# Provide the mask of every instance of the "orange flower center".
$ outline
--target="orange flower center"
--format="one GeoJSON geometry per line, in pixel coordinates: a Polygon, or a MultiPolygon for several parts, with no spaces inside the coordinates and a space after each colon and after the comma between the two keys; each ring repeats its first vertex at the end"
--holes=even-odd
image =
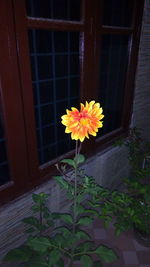
{"type": "Polygon", "coordinates": [[[81,125],[84,126],[88,125],[90,123],[89,116],[87,113],[88,112],[83,111],[85,112],[79,112],[76,118],[77,121],[80,122],[81,125]]]}
{"type": "Polygon", "coordinates": [[[89,124],[89,119],[87,118],[82,117],[80,120],[81,125],[85,126],[89,124]]]}

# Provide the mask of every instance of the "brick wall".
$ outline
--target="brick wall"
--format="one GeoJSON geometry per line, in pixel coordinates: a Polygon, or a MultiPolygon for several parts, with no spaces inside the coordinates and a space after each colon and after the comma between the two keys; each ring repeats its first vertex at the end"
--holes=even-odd
{"type": "MultiPolygon", "coordinates": [[[[146,0],[145,5],[143,20],[139,53],[135,84],[135,92],[133,109],[132,124],[144,129],[143,135],[145,138],[150,140],[150,125],[149,121],[150,107],[150,1],[146,0]]],[[[23,218],[30,215],[30,208],[32,201],[32,191],[24,195],[18,199],[0,209],[1,218],[0,223],[0,231],[1,235],[0,240],[0,257],[12,248],[17,246],[25,240],[25,237],[22,233],[25,226],[19,221],[23,218]]],[[[123,148],[113,148],[111,147],[106,150],[96,155],[88,160],[84,167],[85,167],[87,173],[93,175],[100,184],[109,186],[110,188],[115,187],[121,183],[122,178],[127,176],[129,172],[129,167],[127,159],[127,151],[123,148]]],[[[52,180],[47,183],[34,190],[35,194],[43,191],[50,194],[49,206],[53,210],[58,210],[66,205],[65,195],[63,191],[60,191],[59,187],[52,180]]]]}
{"type": "Polygon", "coordinates": [[[135,93],[133,109],[133,114],[132,125],[135,125],[143,129],[143,136],[146,140],[150,141],[150,122],[149,124],[150,118],[149,120],[150,112],[150,1],[146,0],[145,3],[144,13],[143,18],[143,23],[142,28],[140,45],[138,61],[138,65],[136,74],[135,85],[135,93]]]}

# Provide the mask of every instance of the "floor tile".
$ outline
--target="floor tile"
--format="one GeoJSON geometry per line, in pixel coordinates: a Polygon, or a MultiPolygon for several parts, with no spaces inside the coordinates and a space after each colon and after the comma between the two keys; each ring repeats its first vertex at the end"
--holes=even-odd
{"type": "Polygon", "coordinates": [[[118,248],[120,248],[121,250],[130,251],[128,250],[133,250],[135,249],[133,241],[125,235],[123,234],[121,234],[116,240],[116,244],[118,248]]]}
{"type": "Polygon", "coordinates": [[[134,246],[137,252],[138,251],[145,251],[149,250],[150,252],[150,248],[142,246],[142,245],[135,240],[133,240],[134,246]]]}
{"type": "Polygon", "coordinates": [[[137,255],[138,257],[139,263],[142,264],[149,264],[150,267],[150,249],[148,253],[148,251],[138,251],[137,255]]]}
{"type": "Polygon", "coordinates": [[[105,239],[103,240],[107,239],[107,233],[105,229],[95,229],[93,230],[94,234],[94,239],[100,239],[98,240],[103,239],[105,239]]]}
{"type": "MultiPolygon", "coordinates": [[[[138,243],[139,242],[135,239],[133,231],[128,231],[124,233],[123,233],[118,237],[115,236],[114,229],[113,225],[111,223],[111,227],[105,228],[104,227],[102,221],[96,219],[92,225],[85,228],[83,229],[88,232],[95,242],[96,247],[97,246],[101,244],[102,244],[112,249],[117,253],[118,257],[119,257],[117,261],[109,263],[103,263],[103,267],[150,267],[150,248],[145,247],[138,243]]],[[[81,263],[77,261],[75,265],[74,263],[74,267],[81,267],[81,263]]],[[[69,267],[67,263],[64,267],[69,267]]],[[[3,266],[6,267],[8,266],[3,266]]]]}
{"type": "Polygon", "coordinates": [[[125,264],[138,264],[138,260],[137,255],[135,251],[123,251],[123,255],[125,264]]]}

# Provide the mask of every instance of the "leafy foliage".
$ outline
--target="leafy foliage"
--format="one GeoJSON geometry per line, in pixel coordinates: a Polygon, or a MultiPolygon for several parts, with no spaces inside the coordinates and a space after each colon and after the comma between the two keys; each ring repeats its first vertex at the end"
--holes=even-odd
{"type": "Polygon", "coordinates": [[[101,260],[107,263],[109,263],[113,261],[117,260],[117,256],[116,255],[113,251],[113,250],[103,245],[98,246],[95,251],[95,252],[99,257],[100,255],[101,260]]]}
{"type": "Polygon", "coordinates": [[[120,233],[129,229],[135,227],[141,232],[146,234],[150,234],[150,185],[148,181],[147,183],[146,177],[150,175],[150,164],[149,160],[150,152],[150,145],[142,140],[139,130],[135,128],[130,129],[130,133],[129,137],[125,140],[121,139],[115,144],[120,146],[125,145],[128,149],[129,161],[132,168],[132,176],[128,178],[124,179],[124,184],[126,189],[124,192],[114,191],[108,190],[101,187],[97,196],[93,201],[89,203],[92,207],[97,207],[96,205],[100,202],[101,207],[101,211],[100,218],[104,220],[105,226],[109,226],[109,222],[113,220],[115,228],[116,235],[120,235],[120,233]]]}
{"type": "Polygon", "coordinates": [[[150,153],[150,143],[148,142],[146,142],[142,139],[140,129],[138,129],[135,127],[130,129],[128,138],[121,139],[121,138],[116,141],[114,145],[115,146],[123,146],[127,147],[128,151],[128,157],[130,164],[131,165],[134,178],[142,178],[146,175],[150,173],[150,163],[149,159],[150,153]],[[147,163],[148,163],[146,168],[142,165],[144,164],[145,166],[145,160],[147,160],[148,159],[147,163]],[[140,176],[139,170],[140,171],[142,172],[140,176]],[[144,173],[145,171],[145,175],[143,175],[144,173]]]}
{"type": "Polygon", "coordinates": [[[108,248],[103,246],[97,247],[91,239],[90,235],[85,231],[84,227],[92,223],[95,217],[99,216],[99,213],[95,207],[95,202],[100,188],[95,182],[93,178],[84,174],[84,171],[78,166],[84,162],[85,158],[82,154],[76,153],[74,159],[63,159],[60,164],[56,164],[57,170],[59,170],[61,175],[59,176],[55,176],[55,181],[66,191],[68,198],[73,202],[70,206],[70,210],[68,213],[56,212],[51,213],[47,207],[46,203],[47,201],[48,195],[44,193],[37,194],[33,194],[32,198],[34,203],[32,209],[34,215],[23,219],[23,222],[29,226],[26,232],[29,235],[24,246],[11,251],[7,254],[4,260],[7,261],[18,261],[24,263],[24,266],[32,267],[33,266],[42,267],[46,266],[63,267],[66,257],[69,261],[69,267],[70,266],[79,259],[83,267],[98,266],[102,266],[102,262],[111,262],[117,259],[115,252],[108,248]],[[73,172],[74,178],[66,176],[67,166],[73,167],[73,172]],[[99,261],[93,261],[93,255],[98,256],[99,261]],[[49,230],[49,234],[44,235],[46,230],[49,230]],[[56,227],[58,220],[60,225],[56,227]],[[83,200],[88,199],[88,202],[83,200]]]}
{"type": "Polygon", "coordinates": [[[92,260],[90,256],[88,255],[82,255],[80,259],[81,262],[83,267],[91,267],[92,265],[92,260]]]}
{"type": "Polygon", "coordinates": [[[22,247],[14,249],[7,253],[7,254],[4,259],[6,261],[18,261],[18,260],[23,262],[27,262],[31,256],[32,254],[31,250],[26,246],[22,246],[22,247]]]}

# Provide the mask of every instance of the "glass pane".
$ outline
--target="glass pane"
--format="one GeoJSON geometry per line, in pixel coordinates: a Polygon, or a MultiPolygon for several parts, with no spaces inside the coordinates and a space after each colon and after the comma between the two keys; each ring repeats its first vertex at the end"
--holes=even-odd
{"type": "Polygon", "coordinates": [[[100,132],[100,134],[105,134],[114,130],[120,127],[121,123],[122,111],[123,103],[124,89],[125,83],[126,73],[128,58],[128,36],[114,35],[104,35],[102,41],[102,48],[100,60],[100,83],[99,96],[99,100],[103,107],[105,116],[104,121],[104,126],[100,132]]]}
{"type": "Polygon", "coordinates": [[[81,0],[43,0],[45,1],[37,0],[26,0],[27,16],[43,18],[56,19],[66,20],[70,20],[79,21],[80,19],[80,14],[81,0]]]}
{"type": "Polygon", "coordinates": [[[7,158],[6,147],[4,135],[2,122],[1,118],[2,114],[0,112],[0,185],[2,185],[8,182],[9,180],[9,171],[7,158]]]}
{"type": "Polygon", "coordinates": [[[61,116],[66,113],[66,108],[70,108],[73,106],[78,106],[79,100],[80,75],[79,58],[79,33],[75,32],[62,32],[42,30],[29,30],[29,42],[31,65],[33,89],[34,103],[37,137],[38,143],[39,163],[43,164],[55,158],[60,155],[73,149],[74,143],[70,138],[70,135],[64,133],[65,127],[61,123],[61,116]],[[46,44],[42,44],[41,39],[44,37],[46,44]]]}
{"type": "Polygon", "coordinates": [[[126,27],[130,27],[132,22],[133,7],[134,1],[135,0],[104,0],[103,3],[104,12],[103,17],[103,25],[115,26],[126,27]]]}

